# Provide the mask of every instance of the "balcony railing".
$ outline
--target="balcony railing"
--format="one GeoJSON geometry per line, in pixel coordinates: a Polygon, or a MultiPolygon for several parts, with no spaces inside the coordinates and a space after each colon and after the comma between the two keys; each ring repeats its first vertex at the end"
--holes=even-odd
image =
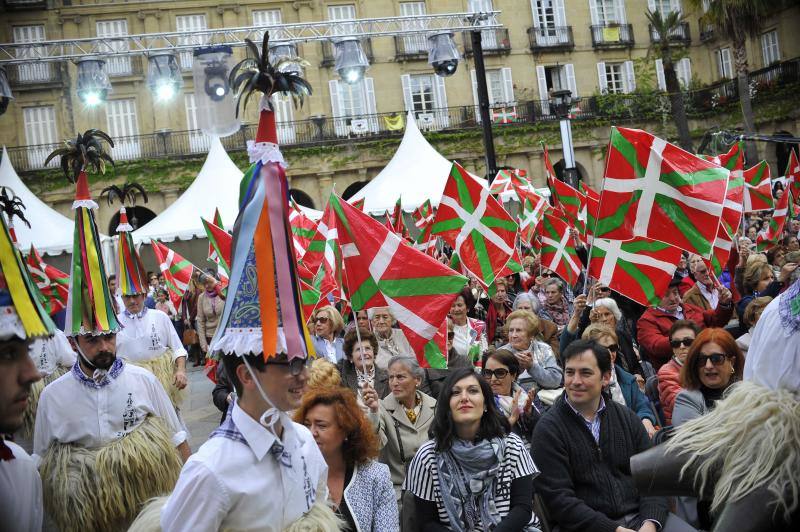
{"type": "MultiPolygon", "coordinates": [[[[483,55],[500,55],[510,53],[511,47],[508,29],[498,29],[494,30],[481,30],[482,43],[483,55]]],[[[472,56],[473,52],[471,36],[471,32],[463,32],[464,45],[465,55],[472,56]]]]}
{"type": "Polygon", "coordinates": [[[10,10],[39,9],[43,9],[47,7],[47,0],[3,0],[3,4],[6,8],[10,10]]]}
{"type": "Polygon", "coordinates": [[[634,44],[634,38],[633,29],[631,24],[607,24],[605,25],[593,25],[590,27],[592,36],[592,44],[594,48],[630,47],[634,44]]]}
{"type": "Polygon", "coordinates": [[[546,51],[550,50],[555,51],[570,49],[574,48],[574,42],[572,28],[571,26],[561,26],[557,27],[539,27],[541,28],[532,27],[527,30],[529,41],[531,51],[536,52],[546,51]]]}
{"type": "Polygon", "coordinates": [[[427,40],[425,35],[416,34],[418,35],[398,36],[394,36],[395,50],[395,59],[399,61],[414,60],[420,60],[427,59],[428,55],[427,44],[427,40]]]}
{"type": "Polygon", "coordinates": [[[106,58],[106,69],[108,76],[113,78],[133,76],[139,77],[143,75],[143,62],[147,59],[142,56],[121,56],[117,57],[110,57],[106,58]]]}
{"type": "MultiPolygon", "coordinates": [[[[690,30],[688,22],[683,22],[670,33],[670,43],[680,44],[681,45],[686,45],[690,44],[691,40],[690,30]]],[[[651,24],[648,25],[651,42],[654,43],[658,43],[662,40],[659,34],[651,24]]]]}
{"type": "MultiPolygon", "coordinates": [[[[347,117],[316,116],[308,119],[277,123],[278,141],[283,147],[345,144],[360,140],[368,140],[401,136],[405,127],[406,112],[396,112],[347,117]]],[[[177,159],[195,157],[206,154],[210,146],[210,138],[198,130],[188,131],[165,131],[116,139],[112,155],[116,160],[151,159],[164,158],[177,159]]],[[[614,94],[576,98],[571,105],[570,115],[573,120],[605,119],[620,122],[626,121],[663,120],[660,109],[667,104],[664,93],[614,94]]],[[[489,110],[494,127],[512,127],[559,120],[551,103],[545,99],[496,105],[489,110]]],[[[480,128],[477,105],[456,107],[420,109],[413,112],[419,128],[425,131],[454,131],[480,128]]],[[[683,93],[689,117],[703,117],[738,100],[737,81],[731,80],[683,93]]],[[[800,57],[750,73],[751,94],[755,100],[770,98],[770,90],[784,85],[800,83],[800,57]]],[[[9,156],[15,168],[20,172],[42,169],[47,154],[62,144],[8,147],[9,156]]],[[[238,133],[221,139],[224,147],[230,152],[244,151],[247,139],[255,138],[257,124],[244,125],[238,133]]],[[[48,167],[58,168],[58,161],[53,161],[48,167]]]]}
{"type": "Polygon", "coordinates": [[[58,63],[42,62],[31,61],[31,63],[18,65],[12,65],[6,68],[9,82],[13,89],[35,88],[45,85],[50,86],[55,83],[60,84],[63,80],[62,66],[58,63]]]}
{"type": "MultiPolygon", "coordinates": [[[[320,67],[330,67],[334,66],[335,61],[334,46],[332,42],[328,41],[324,41],[321,43],[322,49],[322,54],[323,58],[320,67]]],[[[369,61],[371,63],[374,59],[371,41],[371,38],[364,38],[360,40],[363,50],[369,61]]]]}

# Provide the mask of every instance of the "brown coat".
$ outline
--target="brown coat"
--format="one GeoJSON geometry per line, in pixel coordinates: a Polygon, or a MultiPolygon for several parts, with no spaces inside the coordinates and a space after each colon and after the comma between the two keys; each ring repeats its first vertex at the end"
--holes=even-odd
{"type": "Polygon", "coordinates": [[[713,310],[710,304],[700,291],[697,283],[687,290],[683,296],[683,301],[692,305],[702,308],[704,311],[709,310],[713,310]]]}
{"type": "Polygon", "coordinates": [[[553,322],[549,320],[540,318],[540,340],[548,344],[552,349],[556,359],[560,359],[558,326],[553,322]]]}
{"type": "Polygon", "coordinates": [[[208,347],[206,338],[210,338],[214,336],[224,309],[225,300],[220,296],[210,298],[203,290],[197,300],[197,322],[196,326],[201,348],[206,351],[208,347]]]}

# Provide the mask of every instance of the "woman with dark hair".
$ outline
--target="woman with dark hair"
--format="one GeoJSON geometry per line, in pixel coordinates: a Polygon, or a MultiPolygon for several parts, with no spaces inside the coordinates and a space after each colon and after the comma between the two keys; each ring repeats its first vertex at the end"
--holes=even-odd
{"type": "Polygon", "coordinates": [[[487,350],[486,325],[483,321],[468,316],[477,302],[469,287],[465,286],[456,297],[452,304],[449,315],[453,323],[453,348],[456,354],[469,359],[472,364],[478,361],[483,351],[487,350]]]}
{"type": "Polygon", "coordinates": [[[482,368],[481,374],[489,383],[493,393],[495,402],[502,414],[506,416],[512,431],[521,437],[529,448],[533,429],[540,416],[540,405],[534,405],[535,394],[527,394],[517,382],[520,371],[520,363],[512,352],[505,349],[497,349],[489,354],[485,359],[482,368]]]}
{"type": "Polygon", "coordinates": [[[681,371],[681,383],[683,390],[676,396],[672,417],[672,424],[677,427],[712,410],[717,400],[721,399],[726,389],[736,382],[741,380],[744,366],[744,356],[731,334],[720,328],[709,328],[700,332],[693,342],[681,371]]]}
{"type": "Polygon", "coordinates": [[[349,331],[345,336],[343,346],[344,357],[337,364],[341,377],[343,386],[352,390],[357,396],[360,405],[364,411],[368,411],[367,405],[373,397],[365,397],[374,394],[377,401],[389,394],[388,377],[387,372],[376,366],[375,361],[378,350],[378,339],[371,331],[364,329],[349,331]]]}
{"type": "Polygon", "coordinates": [[[299,410],[295,411],[294,420],[305,425],[310,431],[328,467],[328,485],[329,499],[335,511],[348,525],[347,531],[367,530],[377,532],[396,532],[399,524],[397,506],[388,467],[374,460],[378,455],[378,440],[371,425],[357,404],[354,394],[348,389],[340,387],[323,387],[306,392],[299,410]]]}
{"type": "Polygon", "coordinates": [[[420,447],[410,465],[404,488],[414,495],[419,529],[423,531],[492,531],[497,532],[538,530],[538,521],[532,512],[533,478],[538,472],[522,440],[515,434],[509,432],[509,423],[496,406],[490,385],[468,368],[453,370],[448,377],[439,399],[431,429],[433,438],[420,447]]]}

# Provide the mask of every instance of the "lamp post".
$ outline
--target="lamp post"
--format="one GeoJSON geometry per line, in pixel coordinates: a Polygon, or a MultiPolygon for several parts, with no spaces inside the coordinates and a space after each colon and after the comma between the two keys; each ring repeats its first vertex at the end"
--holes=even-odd
{"type": "Polygon", "coordinates": [[[572,95],[570,89],[562,89],[550,91],[551,108],[552,106],[554,113],[559,119],[562,144],[562,149],[565,166],[562,180],[576,189],[578,185],[578,174],[575,163],[571,129],[570,112],[572,101],[572,95]]]}
{"type": "Polygon", "coordinates": [[[485,161],[487,174],[487,178],[490,185],[497,172],[497,168],[496,157],[491,126],[491,119],[489,109],[490,105],[489,100],[482,46],[482,36],[481,31],[472,30],[471,33],[471,40],[474,57],[476,76],[478,101],[485,153],[485,161]]]}

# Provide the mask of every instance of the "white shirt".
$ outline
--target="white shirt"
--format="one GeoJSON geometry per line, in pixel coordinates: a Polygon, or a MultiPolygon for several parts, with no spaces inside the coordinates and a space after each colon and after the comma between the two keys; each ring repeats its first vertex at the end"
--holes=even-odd
{"type": "Polygon", "coordinates": [[[186,440],[186,434],[163,387],[151,372],[118,359],[109,371],[104,381],[98,385],[91,378],[86,376],[77,364],[67,373],[46,387],[40,396],[34,431],[34,458],[42,457],[53,442],[72,443],[91,449],[100,447],[133,431],[144,421],[147,415],[159,416],[172,434],[173,445],[177,446],[186,440]]]}
{"type": "Polygon", "coordinates": [[[278,532],[302,516],[313,504],[317,497],[327,498],[327,466],[308,429],[290,421],[286,415],[281,416],[284,428],[282,440],[285,452],[289,453],[291,468],[281,464],[270,452],[273,443],[280,441],[274,435],[234,403],[231,416],[184,465],[177,483],[161,513],[161,528],[167,532],[224,530],[278,532]]]}
{"type": "Polygon", "coordinates": [[[715,286],[710,290],[702,283],[696,283],[699,290],[702,295],[709,303],[712,309],[716,309],[719,303],[719,291],[715,286]]]}
{"type": "Polygon", "coordinates": [[[41,480],[34,460],[19,446],[12,442],[5,442],[6,446],[13,452],[14,460],[0,461],[0,530],[29,531],[38,531],[42,529],[43,509],[41,480]]]}
{"type": "Polygon", "coordinates": [[[56,370],[58,366],[69,368],[76,362],[77,356],[64,333],[61,330],[57,329],[52,337],[43,339],[39,337],[31,343],[29,347],[29,355],[42,376],[47,376],[52,374],[56,370]]]}
{"type": "Polygon", "coordinates": [[[117,334],[116,341],[117,356],[133,362],[138,362],[151,360],[160,356],[170,347],[173,353],[173,361],[181,357],[186,357],[187,353],[176,331],[172,322],[165,313],[156,309],[145,308],[141,313],[135,315],[123,310],[117,317],[123,329],[117,334]]]}
{"type": "Polygon", "coordinates": [[[463,324],[465,325],[454,325],[453,329],[454,335],[452,344],[457,354],[464,356],[468,355],[470,347],[473,341],[471,330],[468,323],[463,324]]]}

